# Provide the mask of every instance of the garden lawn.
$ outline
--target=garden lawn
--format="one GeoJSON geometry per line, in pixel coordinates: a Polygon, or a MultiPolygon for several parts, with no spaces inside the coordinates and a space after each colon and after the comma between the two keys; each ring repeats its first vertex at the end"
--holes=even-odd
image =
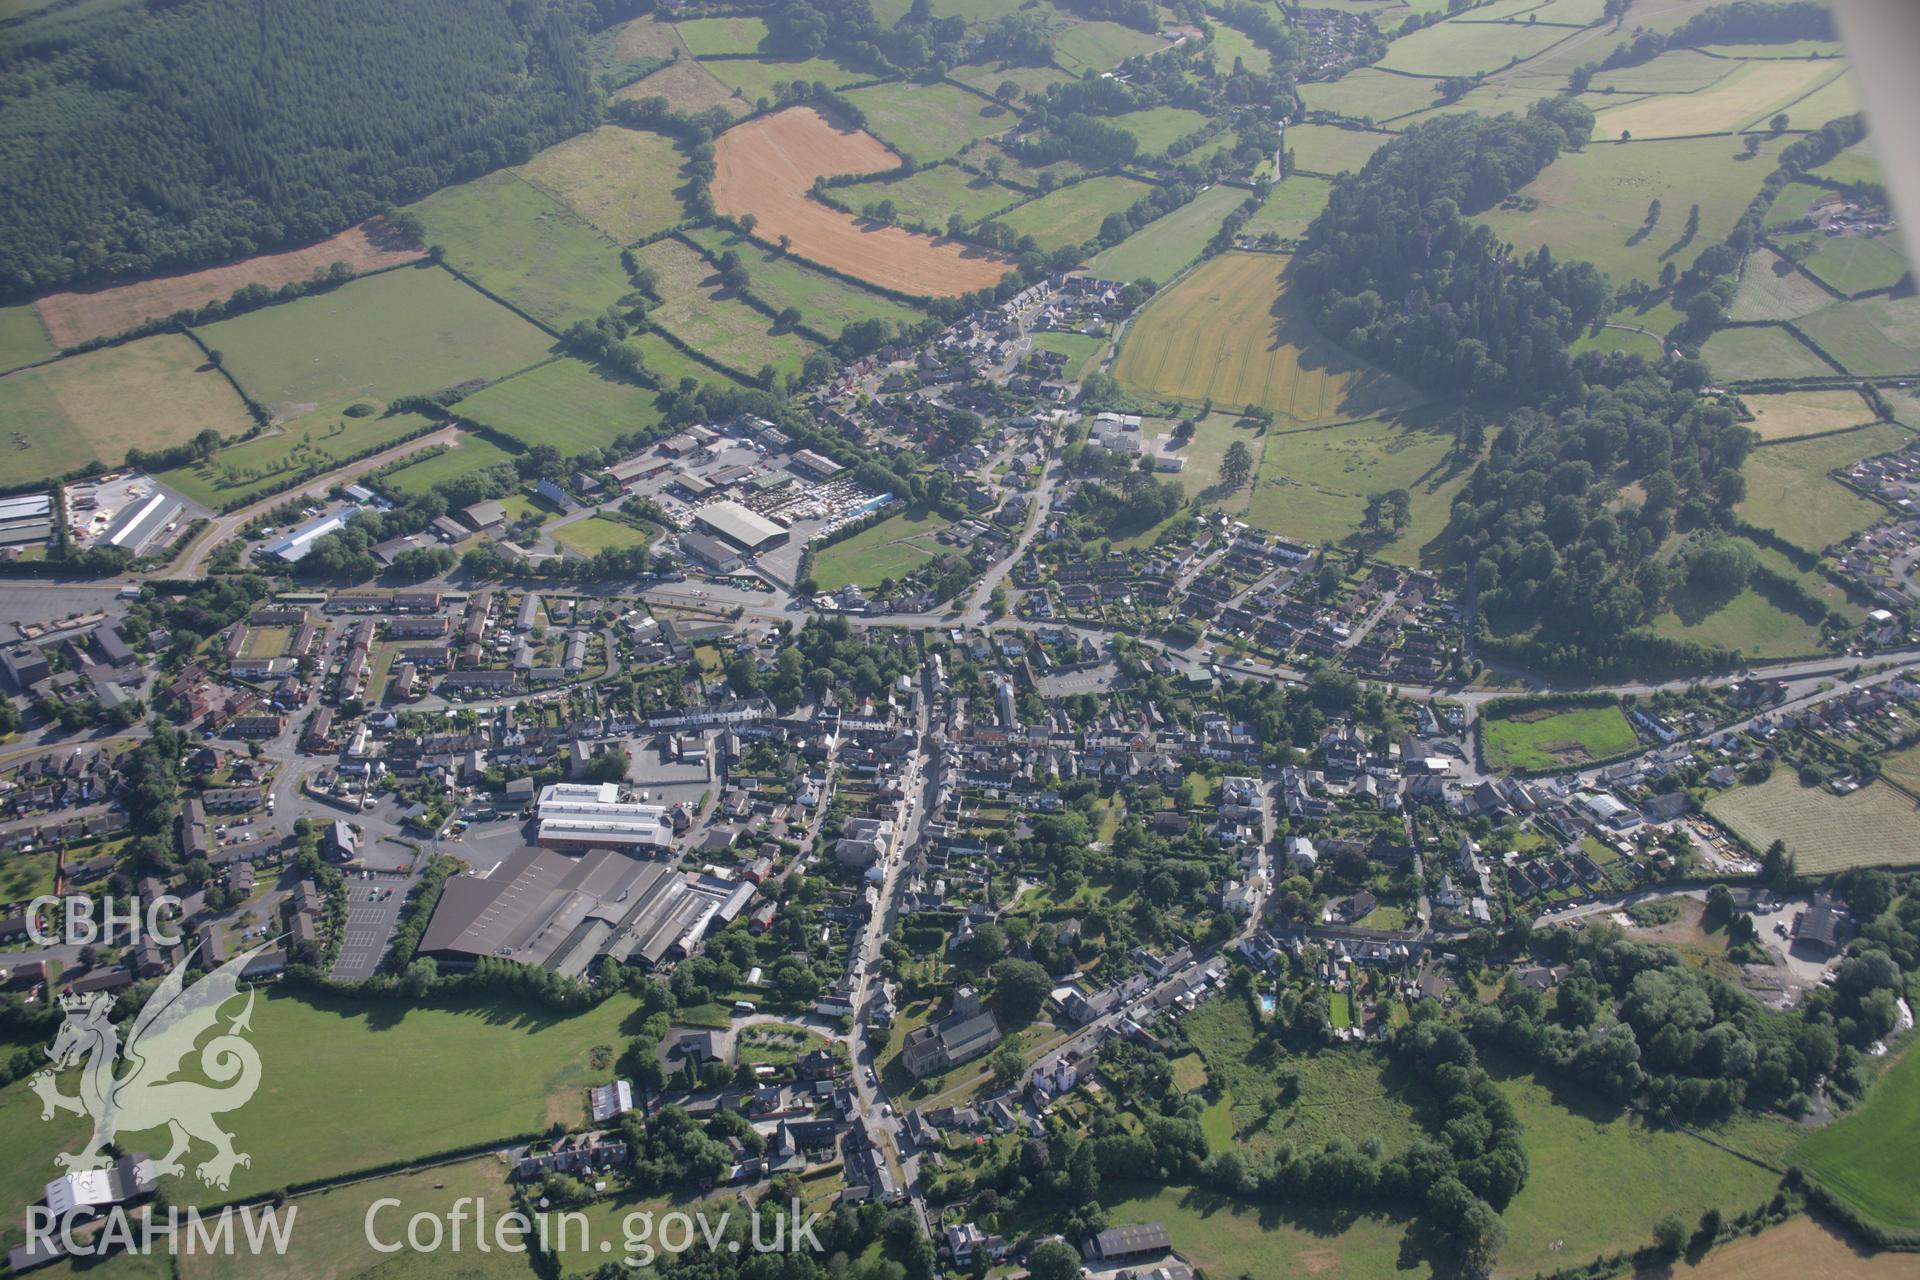
{"type": "Polygon", "coordinates": [[[1863,430],[1832,433],[1811,439],[1764,446],[1753,451],[1741,469],[1747,483],[1747,498],[1735,507],[1739,517],[1767,529],[1800,548],[1817,553],[1871,525],[1885,513],[1883,508],[1834,481],[1827,473],[1873,455],[1904,447],[1914,434],[1894,425],[1880,425],[1863,430]]]}
{"type": "Polygon", "coordinates": [[[1801,327],[1851,374],[1862,376],[1910,375],[1920,370],[1920,298],[1910,294],[1896,297],[1882,296],[1835,304],[1801,318],[1801,327]]]}
{"type": "Polygon", "coordinates": [[[616,438],[653,427],[660,419],[653,390],[605,376],[580,360],[563,357],[491,386],[459,402],[456,411],[460,417],[518,440],[524,445],[553,444],[567,457],[609,447],[616,438]]]}
{"type": "Polygon", "coordinates": [[[927,508],[913,508],[891,516],[845,540],[815,551],[810,571],[822,592],[834,591],[852,582],[871,588],[885,578],[898,578],[938,555],[936,536],[952,523],[927,508]]]}
{"type": "Polygon", "coordinates": [[[1088,270],[1105,279],[1129,281],[1145,278],[1164,283],[1194,261],[1218,231],[1227,214],[1249,199],[1246,192],[1217,183],[1179,208],[1145,226],[1126,239],[1089,259],[1088,270]]]}
{"type": "MultiPolygon", "coordinates": [[[[441,190],[410,208],[424,225],[426,241],[443,248],[446,262],[557,333],[577,320],[597,317],[634,288],[621,263],[619,243],[570,209],[513,172],[497,172],[472,182],[441,190]]],[[[600,183],[598,175],[578,174],[581,183],[600,183]]]]}
{"type": "Polygon", "coordinates": [[[1589,260],[1621,287],[1632,279],[1654,282],[1666,261],[1683,270],[1705,247],[1723,241],[1761,185],[1785,141],[1766,139],[1755,157],[1743,158],[1743,147],[1729,138],[1716,138],[1593,144],[1578,152],[1564,152],[1505,206],[1476,216],[1523,252],[1548,244],[1557,258],[1589,260]],[[1649,234],[1638,234],[1654,197],[1662,200],[1662,216],[1649,234]],[[1690,241],[1682,235],[1692,203],[1701,205],[1700,226],[1690,241]]]}
{"type": "Polygon", "coordinates": [[[677,194],[683,158],[671,139],[659,134],[609,125],[575,137],[543,152],[516,170],[528,183],[564,204],[620,244],[631,244],[677,223],[686,215],[677,194]]]}
{"type": "Polygon", "coordinates": [[[1638,746],[1637,737],[1618,705],[1553,710],[1548,708],[1528,709],[1495,717],[1486,715],[1479,720],[1481,754],[1488,770],[1553,771],[1626,753],[1638,746]]]}
{"type": "Polygon", "coordinates": [[[912,325],[924,317],[919,309],[867,289],[852,285],[715,226],[691,230],[687,237],[716,257],[729,250],[738,253],[749,274],[749,290],[775,308],[797,307],[806,324],[836,337],[848,323],[876,319],[886,322],[891,332],[901,325],[912,325]]]}
{"type": "Polygon", "coordinates": [[[979,139],[1003,132],[1018,120],[1011,109],[956,86],[943,83],[929,85],[898,81],[850,91],[846,96],[865,116],[866,129],[898,152],[926,165],[949,158],[979,139]]]}
{"type": "Polygon", "coordinates": [[[230,439],[255,426],[243,402],[223,373],[207,366],[203,352],[184,334],[164,333],[59,359],[0,377],[0,457],[6,458],[5,479],[18,482],[49,478],[96,463],[111,467],[121,465],[129,449],[156,450],[186,443],[208,428],[230,439]]]}
{"type": "Polygon", "coordinates": [[[1920,828],[1920,813],[1912,799],[1880,780],[1847,796],[1837,796],[1825,787],[1803,788],[1792,770],[1783,767],[1758,786],[1744,786],[1719,794],[1707,803],[1707,811],[1760,851],[1777,839],[1783,840],[1804,874],[1823,875],[1858,866],[1908,866],[1920,864],[1920,842],[1914,835],[1920,828]]]}
{"type": "Polygon", "coordinates": [[[889,199],[895,206],[895,223],[925,228],[943,235],[952,216],[958,214],[965,222],[975,222],[1028,198],[1026,194],[952,164],[921,169],[906,179],[858,183],[834,190],[833,198],[856,212],[865,205],[889,199]]]}
{"type": "Polygon", "coordinates": [[[1031,235],[1043,252],[1080,244],[1097,234],[1106,215],[1124,211],[1149,192],[1147,184],[1115,174],[1087,179],[1018,206],[997,219],[1020,235],[1031,235]]]}
{"type": "MultiPolygon", "coordinates": [[[[252,1101],[221,1118],[253,1163],[238,1169],[227,1191],[210,1190],[191,1177],[161,1184],[176,1204],[219,1201],[475,1144],[543,1132],[556,1122],[572,1126],[584,1120],[586,1087],[607,1080],[610,1069],[589,1063],[598,1046],[616,1055],[628,1034],[637,1003],[617,995],[586,1012],[563,1016],[501,996],[456,1008],[423,1008],[269,989],[256,994],[250,1039],[261,1057],[262,1080],[252,1101]]],[[[0,1130],[14,1129],[8,1165],[29,1166],[43,1183],[55,1152],[78,1136],[71,1125],[40,1125],[35,1101],[29,1127],[12,1119],[28,1089],[23,1081],[0,1091],[0,1130]]],[[[4,1206],[7,1222],[19,1222],[18,1203],[4,1206]]],[[[228,1006],[237,1015],[244,997],[228,1006]]]]}
{"type": "Polygon", "coordinates": [[[1686,1134],[1654,1127],[1574,1085],[1546,1083],[1528,1074],[1507,1074],[1496,1060],[1487,1064],[1518,1114],[1530,1166],[1526,1184],[1502,1215],[1509,1236],[1496,1264],[1499,1273],[1512,1276],[1557,1271],[1570,1261],[1639,1248],[1650,1240],[1654,1223],[1671,1212],[1691,1224],[1708,1208],[1718,1208],[1729,1218],[1767,1202],[1779,1182],[1778,1176],[1686,1134]]]}
{"type": "Polygon", "coordinates": [[[0,373],[53,357],[57,351],[35,307],[29,304],[0,308],[0,373]]]}
{"type": "Polygon", "coordinates": [[[1755,325],[1721,329],[1711,334],[1700,352],[1717,377],[1725,381],[1777,378],[1831,377],[1837,372],[1828,362],[1790,330],[1777,325],[1755,325]]]}
{"type": "Polygon", "coordinates": [[[502,377],[545,359],[552,341],[541,330],[438,267],[428,266],[391,270],[296,300],[218,322],[198,331],[202,342],[224,354],[225,365],[252,397],[268,406],[279,419],[292,419],[314,410],[337,412],[353,402],[367,402],[381,408],[392,399],[502,377]]]}
{"type": "Polygon", "coordinates": [[[1909,1230],[1920,1228],[1920,1162],[1914,1159],[1913,1138],[1920,1130],[1920,1055],[1911,1036],[1898,1061],[1879,1078],[1862,1106],[1838,1123],[1809,1135],[1796,1151],[1796,1162],[1875,1222],[1909,1230]]]}
{"type": "Polygon", "coordinates": [[[564,548],[589,558],[604,549],[631,549],[647,546],[657,535],[617,519],[601,515],[595,515],[561,526],[553,531],[554,541],[564,548]]]}
{"type": "Polygon", "coordinates": [[[1057,331],[1048,331],[1031,334],[1033,348],[1059,353],[1067,357],[1065,372],[1070,381],[1084,377],[1092,358],[1105,348],[1108,340],[1104,337],[1057,331]]]}
{"type": "Polygon", "coordinates": [[[482,436],[462,434],[457,446],[435,456],[393,471],[380,479],[380,486],[403,495],[425,494],[439,483],[495,464],[512,461],[514,456],[482,436]]]}

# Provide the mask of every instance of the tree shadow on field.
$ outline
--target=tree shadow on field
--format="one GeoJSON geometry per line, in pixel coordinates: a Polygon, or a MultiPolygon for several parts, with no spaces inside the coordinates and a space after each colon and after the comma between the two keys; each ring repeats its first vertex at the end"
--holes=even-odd
{"type": "Polygon", "coordinates": [[[1683,584],[1673,589],[1669,594],[1670,607],[1686,626],[1698,625],[1728,606],[1740,593],[1740,588],[1701,589],[1690,584],[1683,584]]]}

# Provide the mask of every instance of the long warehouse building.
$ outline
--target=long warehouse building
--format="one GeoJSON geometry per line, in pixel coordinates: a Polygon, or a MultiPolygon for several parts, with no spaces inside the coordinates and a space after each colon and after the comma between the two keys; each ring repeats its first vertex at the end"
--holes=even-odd
{"type": "Polygon", "coordinates": [[[618,801],[618,784],[579,784],[557,783],[544,787],[537,801],[537,844],[548,849],[598,849],[615,848],[635,850],[668,849],[674,835],[665,806],[618,801]]]}
{"type": "Polygon", "coordinates": [[[789,536],[788,531],[772,521],[735,501],[724,500],[696,510],[691,518],[697,528],[751,554],[784,544],[789,536]]]}

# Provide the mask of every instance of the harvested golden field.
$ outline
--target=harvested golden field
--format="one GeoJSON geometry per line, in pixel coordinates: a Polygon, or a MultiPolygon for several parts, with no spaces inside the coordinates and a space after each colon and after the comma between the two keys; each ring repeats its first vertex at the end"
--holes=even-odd
{"type": "Polygon", "coordinates": [[[1772,394],[1748,394],[1741,397],[1755,419],[1747,425],[1768,441],[1828,433],[1873,422],[1876,414],[1857,391],[1849,389],[1804,390],[1772,394]]]}
{"type": "Polygon", "coordinates": [[[1226,253],[1209,260],[1173,288],[1157,296],[1131,324],[1114,367],[1114,377],[1141,397],[1198,402],[1209,397],[1221,405],[1257,404],[1301,422],[1361,416],[1417,399],[1408,384],[1349,355],[1314,328],[1302,307],[1286,296],[1282,275],[1289,258],[1268,254],[1226,253]]]}
{"type": "Polygon", "coordinates": [[[1740,129],[1783,109],[1824,80],[1844,75],[1844,67],[1831,60],[1776,60],[1745,63],[1710,86],[1689,92],[1661,94],[1598,113],[1592,136],[1599,139],[1617,139],[1624,132],[1636,137],[1681,137],[1740,129]]]}
{"type": "Polygon", "coordinates": [[[260,255],[227,265],[88,290],[54,293],[35,304],[55,344],[64,349],[92,339],[121,333],[144,322],[226,299],[246,285],[259,284],[271,289],[309,279],[341,261],[356,275],[421,258],[425,250],[397,234],[383,219],[374,218],[309,247],[278,253],[260,255]]]}
{"type": "Polygon", "coordinates": [[[1920,1256],[1910,1253],[1868,1251],[1823,1223],[1801,1216],[1750,1237],[1740,1238],[1713,1251],[1698,1261],[1641,1273],[1642,1277],[1664,1280],[1920,1280],[1920,1256]]]}
{"type": "Polygon", "coordinates": [[[1011,266],[1010,259],[962,243],[862,221],[811,199],[808,194],[815,177],[844,173],[875,173],[896,167],[897,157],[869,133],[838,127],[812,107],[795,107],[762,117],[729,130],[715,141],[716,172],[711,189],[716,209],[731,215],[753,214],[757,220],[756,234],[770,240],[786,234],[798,256],[882,287],[915,296],[951,296],[993,285],[1011,266]]]}

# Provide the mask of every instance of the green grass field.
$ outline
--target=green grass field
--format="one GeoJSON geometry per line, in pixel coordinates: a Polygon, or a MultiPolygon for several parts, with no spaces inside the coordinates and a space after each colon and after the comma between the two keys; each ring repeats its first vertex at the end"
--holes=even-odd
{"type": "Polygon", "coordinates": [[[1202,112],[1186,108],[1162,106],[1123,114],[1109,119],[1108,123],[1126,131],[1137,139],[1140,157],[1161,156],[1173,142],[1197,131],[1207,123],[1208,117],[1202,112]]]}
{"type": "Polygon", "coordinates": [[[1050,86],[1075,78],[1053,66],[1019,66],[994,62],[986,64],[974,64],[953,68],[949,78],[989,94],[997,95],[1002,85],[1012,82],[1020,94],[1043,94],[1050,86]]]}
{"type": "Polygon", "coordinates": [[[1920,298],[1910,294],[1896,297],[1882,296],[1835,304],[1801,318],[1799,322],[1805,332],[1842,364],[1849,373],[1862,376],[1911,374],[1920,370],[1920,298]]]}
{"type": "Polygon", "coordinates": [[[1406,564],[1420,564],[1427,544],[1440,533],[1449,517],[1452,500],[1472,471],[1472,461],[1453,454],[1453,435],[1434,426],[1429,412],[1413,411],[1315,430],[1269,433],[1245,516],[1253,524],[1281,534],[1323,544],[1353,541],[1384,559],[1406,564]],[[1362,531],[1367,495],[1397,487],[1409,490],[1412,520],[1402,531],[1362,531]]]}
{"type": "Polygon", "coordinates": [[[1913,838],[1920,815],[1913,800],[1881,781],[1846,796],[1837,796],[1824,787],[1804,788],[1790,769],[1781,768],[1762,784],[1725,791],[1708,802],[1707,811],[1758,849],[1765,849],[1776,838],[1784,841],[1805,874],[1823,875],[1858,866],[1908,866],[1920,864],[1920,843],[1913,838]]]}
{"type": "Polygon", "coordinates": [[[1712,334],[1702,348],[1702,355],[1719,379],[1734,381],[1746,379],[1832,376],[1836,371],[1815,351],[1789,330],[1772,324],[1721,329],[1712,334]]]}
{"type": "Polygon", "coordinates": [[[1271,55],[1252,41],[1245,33],[1222,22],[1216,22],[1213,26],[1209,49],[1216,67],[1223,73],[1230,72],[1237,63],[1256,76],[1270,73],[1272,62],[1271,55]]]}
{"type": "MultiPolygon", "coordinates": [[[[470,1221],[458,1255],[416,1252],[408,1248],[390,1255],[377,1252],[368,1241],[369,1210],[373,1237],[384,1244],[405,1241],[408,1220],[417,1213],[429,1213],[444,1221],[462,1196],[485,1200],[490,1222],[512,1207],[505,1160],[490,1154],[455,1164],[380,1178],[290,1199],[285,1209],[297,1211],[287,1253],[275,1261],[282,1274],[350,1280],[407,1280],[453,1273],[471,1280],[528,1280],[532,1273],[526,1253],[476,1249],[470,1221]],[[373,1208],[380,1200],[397,1200],[399,1204],[373,1208]]],[[[231,1254],[197,1253],[179,1258],[179,1280],[250,1280],[259,1274],[259,1261],[243,1250],[231,1254]]]]}
{"type": "Polygon", "coordinates": [[[887,577],[898,578],[923,564],[941,552],[935,537],[951,523],[930,510],[919,508],[899,512],[841,542],[819,550],[813,557],[811,573],[822,591],[833,591],[852,582],[869,589],[887,577]]]}
{"type": "Polygon", "coordinates": [[[856,211],[868,204],[890,199],[895,206],[895,221],[944,231],[951,216],[958,213],[966,222],[975,222],[1027,198],[1024,194],[952,164],[922,169],[910,177],[896,181],[877,181],[853,184],[834,191],[835,198],[856,211]]]}
{"type": "Polygon", "coordinates": [[[1103,278],[1132,281],[1144,277],[1164,283],[1196,259],[1220,227],[1227,214],[1247,200],[1247,192],[1236,188],[1215,184],[1178,209],[1150,223],[1120,243],[1094,256],[1088,263],[1088,270],[1103,278]]]}
{"type": "Polygon", "coordinates": [[[629,549],[647,546],[657,535],[616,519],[596,515],[582,520],[578,520],[554,530],[554,540],[562,547],[588,558],[605,548],[629,549]]]}
{"type": "Polygon", "coordinates": [[[463,434],[458,445],[440,454],[398,469],[381,478],[380,485],[403,495],[424,494],[440,482],[512,459],[513,455],[483,437],[463,434]]]}
{"type": "Polygon", "coordinates": [[[917,308],[845,282],[771,250],[767,250],[717,227],[706,227],[688,232],[689,238],[715,256],[730,250],[739,254],[748,271],[751,291],[775,308],[798,307],[806,324],[835,336],[849,323],[871,319],[883,320],[891,327],[911,325],[924,317],[917,308]]]}
{"type": "Polygon", "coordinates": [[[1841,293],[1850,296],[1894,286],[1908,273],[1908,263],[1896,241],[1889,237],[1838,237],[1821,237],[1818,247],[1804,264],[1810,272],[1841,293]]]}
{"type": "MultiPolygon", "coordinates": [[[[585,1115],[585,1087],[608,1079],[609,1071],[589,1064],[597,1049],[618,1053],[635,1002],[617,995],[586,1012],[565,1017],[498,997],[468,1008],[417,1008],[271,990],[261,991],[253,1008],[251,1041],[261,1056],[262,1083],[250,1103],[221,1118],[253,1163],[238,1169],[227,1192],[211,1191],[192,1179],[163,1183],[176,1204],[222,1200],[469,1145],[544,1131],[555,1122],[578,1124],[585,1115]]],[[[8,1166],[28,1166],[36,1182],[45,1182],[54,1153],[75,1141],[76,1127],[39,1123],[37,1101],[21,1081],[0,1092],[0,1132],[10,1137],[8,1166]]],[[[19,1202],[4,1205],[7,1222],[19,1222],[19,1202]]],[[[20,1185],[0,1183],[0,1189],[17,1195],[20,1185]]]]}
{"type": "Polygon", "coordinates": [[[1843,184],[1870,183],[1880,184],[1884,181],[1883,171],[1874,152],[1875,142],[1864,140],[1849,147],[1812,171],[1818,175],[1843,184]]]}
{"type": "Polygon", "coordinates": [[[654,404],[655,391],[604,377],[582,361],[563,357],[491,386],[461,401],[456,410],[461,417],[512,437],[527,446],[552,444],[568,457],[609,446],[616,437],[653,425],[661,417],[654,404]]]}
{"type": "MultiPolygon", "coordinates": [[[[475,181],[440,191],[411,207],[424,226],[427,242],[443,247],[446,262],[553,329],[560,330],[579,319],[597,317],[633,288],[621,264],[618,243],[573,211],[512,172],[497,172],[475,181]]],[[[599,176],[582,172],[581,184],[600,182],[599,176]]]]}
{"type": "Polygon", "coordinates": [[[1096,235],[1105,216],[1126,210],[1149,191],[1147,184],[1115,174],[1087,179],[1023,204],[997,219],[1021,235],[1031,235],[1042,250],[1048,251],[1081,243],[1096,235]]]}
{"type": "Polygon", "coordinates": [[[921,164],[948,159],[978,139],[1005,131],[1018,120],[1012,110],[955,86],[942,83],[928,85],[899,81],[851,91],[847,96],[866,116],[866,129],[900,153],[913,156],[921,164]]]}
{"type": "Polygon", "coordinates": [[[697,58],[718,55],[747,55],[756,53],[767,40],[768,30],[764,21],[758,17],[735,17],[697,18],[681,21],[675,24],[682,39],[697,58]]]}
{"type": "Polygon", "coordinates": [[[0,859],[0,902],[25,905],[35,897],[53,892],[58,864],[58,852],[50,849],[37,852],[11,852],[0,859]]]}
{"type": "Polygon", "coordinates": [[[1110,70],[1128,58],[1161,50],[1168,46],[1158,36],[1113,22],[1072,18],[1054,32],[1052,43],[1056,62],[1075,76],[1110,70]]]}
{"type": "Polygon", "coordinates": [[[1577,1087],[1501,1071],[1499,1062],[1489,1061],[1499,1086],[1518,1112],[1530,1167],[1525,1186],[1502,1214],[1509,1238],[1498,1260],[1497,1273],[1513,1277],[1556,1271],[1577,1259],[1639,1248],[1650,1240],[1654,1223],[1670,1212],[1691,1224],[1708,1208],[1719,1208],[1728,1218],[1761,1205],[1774,1193],[1779,1176],[1681,1132],[1657,1128],[1577,1087]]]}
{"type": "Polygon", "coordinates": [[[1431,76],[1466,76],[1490,72],[1534,56],[1570,34],[1565,29],[1521,24],[1488,24],[1454,20],[1441,22],[1393,41],[1378,65],[1386,70],[1431,76]]]}
{"type": "Polygon", "coordinates": [[[1920,1057],[1910,1040],[1899,1061],[1880,1078],[1861,1108],[1832,1126],[1809,1135],[1795,1153],[1799,1163],[1873,1220],[1898,1228],[1920,1228],[1920,1163],[1913,1159],[1912,1138],[1920,1129],[1920,1057]]]}
{"type": "Polygon", "coordinates": [[[1295,169],[1311,174],[1331,175],[1362,168],[1373,153],[1392,139],[1389,133],[1346,129],[1331,125],[1300,124],[1286,128],[1283,145],[1292,153],[1292,163],[1295,169]]]}
{"type": "Polygon", "coordinates": [[[1310,222],[1325,208],[1332,185],[1329,180],[1296,174],[1274,185],[1262,207],[1242,226],[1241,235],[1257,239],[1268,234],[1285,239],[1303,237],[1310,222]]]}
{"type": "Polygon", "coordinates": [[[1675,593],[1673,606],[1654,620],[1652,627],[1656,635],[1739,651],[1748,659],[1775,659],[1821,654],[1820,627],[1776,606],[1751,585],[1729,599],[1724,597],[1702,598],[1683,588],[1675,593]]]}
{"type": "Polygon", "coordinates": [[[1208,397],[1223,405],[1259,404],[1300,423],[1361,416],[1418,398],[1404,383],[1356,359],[1326,339],[1308,319],[1304,308],[1284,294],[1283,274],[1289,259],[1274,254],[1229,253],[1209,259],[1175,286],[1157,295],[1131,323],[1112,373],[1127,389],[1146,399],[1198,403],[1208,397]]]}
{"type": "Polygon", "coordinates": [[[1709,56],[1693,49],[1670,49],[1650,61],[1637,66],[1602,70],[1593,77],[1591,86],[1597,97],[1631,94],[1669,94],[1703,90],[1736,71],[1740,64],[1709,56]]]}
{"type": "Polygon", "coordinates": [[[35,307],[31,303],[0,308],[0,373],[53,357],[57,352],[35,307]]]}
{"type": "Polygon", "coordinates": [[[1530,709],[1495,717],[1483,717],[1478,721],[1481,755],[1488,770],[1554,771],[1632,751],[1639,741],[1618,705],[1553,710],[1548,708],[1530,709]]]}
{"type": "Polygon", "coordinates": [[[690,377],[698,382],[725,385],[737,385],[731,377],[692,358],[657,333],[644,332],[628,339],[628,344],[640,352],[646,368],[668,388],[677,388],[683,379],[690,377]]]}
{"type": "Polygon", "coordinates": [[[1311,110],[1332,112],[1356,120],[1369,120],[1378,123],[1431,108],[1437,103],[1437,81],[1394,73],[1362,66],[1335,80],[1301,85],[1299,92],[1311,110]]]}
{"type": "Polygon", "coordinates": [[[1735,320],[1795,320],[1831,305],[1834,298],[1785,259],[1769,249],[1761,248],[1748,257],[1741,277],[1739,289],[1728,315],[1735,320]]]}
{"type": "Polygon", "coordinates": [[[1619,286],[1636,279],[1652,283],[1668,260],[1683,270],[1703,249],[1724,239],[1758,189],[1784,142],[1769,138],[1752,159],[1743,158],[1743,147],[1728,137],[1591,145],[1581,152],[1565,152],[1517,195],[1538,203],[1533,208],[1496,208],[1478,216],[1499,236],[1526,251],[1548,243],[1558,258],[1590,260],[1619,286]],[[1700,226],[1691,241],[1681,244],[1688,211],[1693,202],[1701,206],[1700,226]],[[1639,234],[1652,199],[1662,200],[1662,216],[1649,234],[1639,234]]]}
{"type": "Polygon", "coordinates": [[[255,423],[225,375],[207,366],[201,349],[182,334],[164,333],[22,369],[0,378],[0,455],[7,459],[6,477],[22,481],[54,476],[94,463],[120,466],[130,448],[154,450],[184,443],[209,427],[230,438],[251,430],[255,423]]]}
{"type": "Polygon", "coordinates": [[[1333,1205],[1249,1203],[1203,1189],[1110,1180],[1102,1184],[1100,1198],[1108,1223],[1121,1226],[1157,1221],[1166,1226],[1174,1248],[1211,1276],[1252,1276],[1267,1280],[1283,1277],[1327,1277],[1342,1280],[1403,1280],[1428,1270],[1406,1222],[1333,1205]]]}
{"type": "Polygon", "coordinates": [[[796,332],[780,329],[774,322],[723,287],[715,270],[697,251],[675,240],[663,239],[635,252],[639,266],[653,271],[663,301],[649,313],[649,321],[691,346],[750,377],[768,363],[781,373],[796,373],[815,345],[796,332]]]}
{"type": "Polygon", "coordinates": [[[1591,350],[1607,353],[1637,354],[1649,360],[1658,360],[1664,348],[1661,339],[1638,328],[1609,323],[1597,333],[1586,331],[1569,344],[1569,350],[1575,355],[1591,350]]]}
{"type": "Polygon", "coordinates": [[[1913,439],[1912,433],[1896,426],[1886,425],[1846,432],[1755,449],[1743,466],[1749,496],[1735,508],[1739,517],[1774,532],[1796,546],[1816,553],[1871,525],[1884,514],[1884,509],[1838,484],[1825,473],[1872,455],[1898,448],[1913,439]]]}
{"type": "Polygon", "coordinates": [[[683,158],[671,140],[659,134],[609,125],[577,136],[543,152],[516,170],[521,177],[544,193],[561,202],[619,244],[631,244],[681,221],[686,214],[677,193],[683,158]]]}
{"type": "Polygon", "coordinates": [[[1053,331],[1031,334],[1033,345],[1036,349],[1055,352],[1067,356],[1066,374],[1071,380],[1083,377],[1093,357],[1105,348],[1109,339],[1090,335],[1053,331]]]}
{"type": "Polygon", "coordinates": [[[223,351],[227,367],[253,397],[287,420],[317,409],[335,412],[358,400],[379,405],[404,394],[426,394],[472,381],[499,378],[545,358],[552,341],[540,330],[441,269],[422,266],[367,277],[323,293],[219,322],[199,331],[206,346],[223,351]]]}
{"type": "Polygon", "coordinates": [[[1420,1102],[1418,1083],[1386,1069],[1382,1058],[1369,1049],[1336,1047],[1313,1054],[1285,1055],[1261,1050],[1244,1001],[1228,996],[1205,1001],[1186,1021],[1186,1031],[1205,1064],[1209,1080],[1225,1094],[1213,1122],[1222,1141],[1209,1134],[1209,1146],[1219,1150],[1238,1149],[1258,1157],[1269,1156],[1284,1142],[1301,1152],[1317,1149],[1336,1136],[1356,1144],[1371,1137],[1389,1154],[1403,1150],[1423,1131],[1415,1111],[1420,1102]],[[1299,1072],[1299,1094],[1290,1106],[1271,1106],[1278,1071],[1284,1067],[1299,1072]]]}
{"type": "Polygon", "coordinates": [[[834,89],[866,79],[866,75],[852,71],[826,57],[800,60],[748,59],[721,59],[705,61],[701,64],[728,88],[735,90],[751,104],[762,98],[775,99],[775,85],[797,81],[812,82],[823,81],[834,89]]]}
{"type": "Polygon", "coordinates": [[[289,424],[277,432],[219,450],[207,462],[160,472],[156,478],[191,500],[216,509],[251,498],[295,480],[325,474],[353,456],[383,448],[429,424],[419,415],[399,414],[360,418],[315,413],[289,424]]]}

